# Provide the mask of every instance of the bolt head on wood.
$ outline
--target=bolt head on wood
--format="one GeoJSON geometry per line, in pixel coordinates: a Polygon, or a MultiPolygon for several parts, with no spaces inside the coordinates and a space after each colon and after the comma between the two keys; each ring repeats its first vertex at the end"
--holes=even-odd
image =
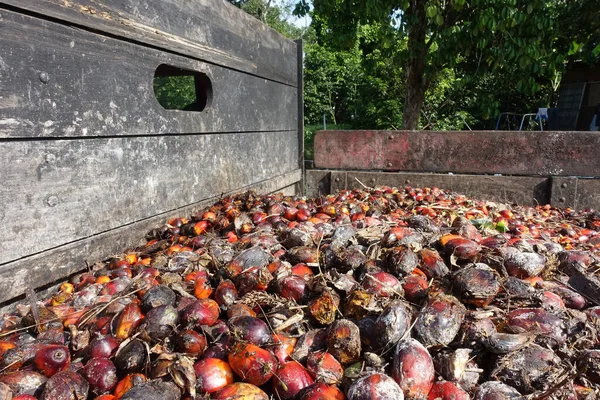
{"type": "Polygon", "coordinates": [[[47,72],[43,72],[43,71],[39,73],[39,78],[42,83],[48,83],[50,79],[49,74],[47,72]]]}
{"type": "Polygon", "coordinates": [[[567,187],[567,183],[565,182],[564,181],[561,185],[561,188],[566,188],[567,187]]]}
{"type": "Polygon", "coordinates": [[[59,204],[60,200],[59,199],[56,195],[51,195],[46,198],[46,204],[51,207],[53,207],[59,204]]]}
{"type": "Polygon", "coordinates": [[[561,197],[560,196],[559,201],[564,203],[566,200],[566,198],[565,197],[561,197]]]}
{"type": "Polygon", "coordinates": [[[340,182],[340,178],[338,177],[337,177],[333,180],[336,182],[340,182]]]}

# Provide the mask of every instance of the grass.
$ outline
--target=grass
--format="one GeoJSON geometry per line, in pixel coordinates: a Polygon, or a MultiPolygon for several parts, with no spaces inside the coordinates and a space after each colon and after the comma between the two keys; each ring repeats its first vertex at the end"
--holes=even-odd
{"type": "MultiPolygon", "coordinates": [[[[323,124],[316,124],[314,125],[305,125],[304,130],[304,156],[305,160],[314,160],[314,138],[315,132],[319,130],[323,130],[323,124]]],[[[327,130],[347,130],[352,129],[350,124],[327,124],[327,130]]]]}

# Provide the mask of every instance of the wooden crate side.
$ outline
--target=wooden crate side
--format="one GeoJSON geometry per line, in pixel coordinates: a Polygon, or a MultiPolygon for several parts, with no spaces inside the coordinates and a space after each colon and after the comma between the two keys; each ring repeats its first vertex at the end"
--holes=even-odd
{"type": "Polygon", "coordinates": [[[0,142],[0,173],[2,177],[0,199],[0,264],[178,208],[298,169],[296,154],[298,149],[296,132],[284,132],[172,136],[102,138],[70,140],[0,142]]]}
{"type": "MultiPolygon", "coordinates": [[[[127,249],[131,249],[145,243],[144,236],[149,230],[162,225],[169,219],[173,217],[189,216],[193,212],[211,204],[220,197],[206,198],[198,202],[141,220],[104,232],[100,232],[87,238],[69,243],[47,251],[5,264],[0,267],[0,304],[0,308],[6,306],[6,302],[12,303],[17,297],[23,294],[26,288],[39,288],[86,269],[87,265],[114,255],[118,255],[127,249]]],[[[295,170],[288,173],[270,178],[264,181],[255,183],[251,185],[237,188],[232,192],[237,192],[253,189],[260,193],[269,193],[291,188],[301,179],[301,170],[295,170]]]]}
{"type": "Polygon", "coordinates": [[[0,0],[0,7],[26,11],[45,18],[50,18],[85,29],[103,32],[109,35],[219,65],[254,74],[261,77],[296,87],[296,44],[233,5],[221,0],[163,0],[157,1],[123,0],[0,0]]]}
{"type": "Polygon", "coordinates": [[[318,168],[343,169],[452,173],[558,176],[600,176],[600,160],[597,156],[597,150],[600,146],[600,132],[537,132],[461,131],[441,132],[431,131],[417,132],[395,131],[319,131],[315,137],[315,164],[318,168]]]}
{"type": "Polygon", "coordinates": [[[550,202],[550,196],[551,182],[549,178],[542,177],[504,176],[458,175],[396,172],[375,172],[353,171],[325,170],[318,169],[316,170],[307,170],[306,177],[310,195],[320,195],[333,193],[339,190],[367,187],[387,186],[402,188],[407,186],[416,187],[430,187],[434,186],[466,195],[473,198],[501,202],[511,204],[527,205],[546,204],[550,202]]]}
{"type": "Polygon", "coordinates": [[[298,100],[296,88],[244,73],[91,33],[13,12],[2,11],[0,21],[0,85],[2,92],[0,99],[0,138],[93,136],[148,135],[162,134],[292,130],[298,130],[298,100]],[[212,98],[207,108],[201,112],[165,110],[156,99],[152,82],[156,68],[164,64],[204,73],[212,82],[212,98]]]}

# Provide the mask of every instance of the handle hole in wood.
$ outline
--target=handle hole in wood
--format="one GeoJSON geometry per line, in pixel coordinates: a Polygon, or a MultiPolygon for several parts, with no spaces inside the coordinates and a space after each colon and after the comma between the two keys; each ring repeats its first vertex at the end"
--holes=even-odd
{"type": "Polygon", "coordinates": [[[209,107],[212,99],[212,85],[208,76],[204,73],[183,69],[169,65],[161,64],[155,71],[153,83],[154,93],[157,100],[164,109],[200,112],[209,107]]]}

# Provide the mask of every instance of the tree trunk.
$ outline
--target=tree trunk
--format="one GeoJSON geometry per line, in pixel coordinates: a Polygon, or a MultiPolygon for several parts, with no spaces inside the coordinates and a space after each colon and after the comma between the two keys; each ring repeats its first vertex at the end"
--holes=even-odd
{"type": "Polygon", "coordinates": [[[427,53],[426,39],[427,21],[425,9],[426,0],[411,0],[406,16],[407,20],[408,45],[409,58],[407,62],[406,69],[407,76],[406,83],[406,92],[403,116],[403,128],[407,130],[417,130],[421,108],[423,104],[428,84],[428,82],[425,78],[425,65],[427,53]]]}

